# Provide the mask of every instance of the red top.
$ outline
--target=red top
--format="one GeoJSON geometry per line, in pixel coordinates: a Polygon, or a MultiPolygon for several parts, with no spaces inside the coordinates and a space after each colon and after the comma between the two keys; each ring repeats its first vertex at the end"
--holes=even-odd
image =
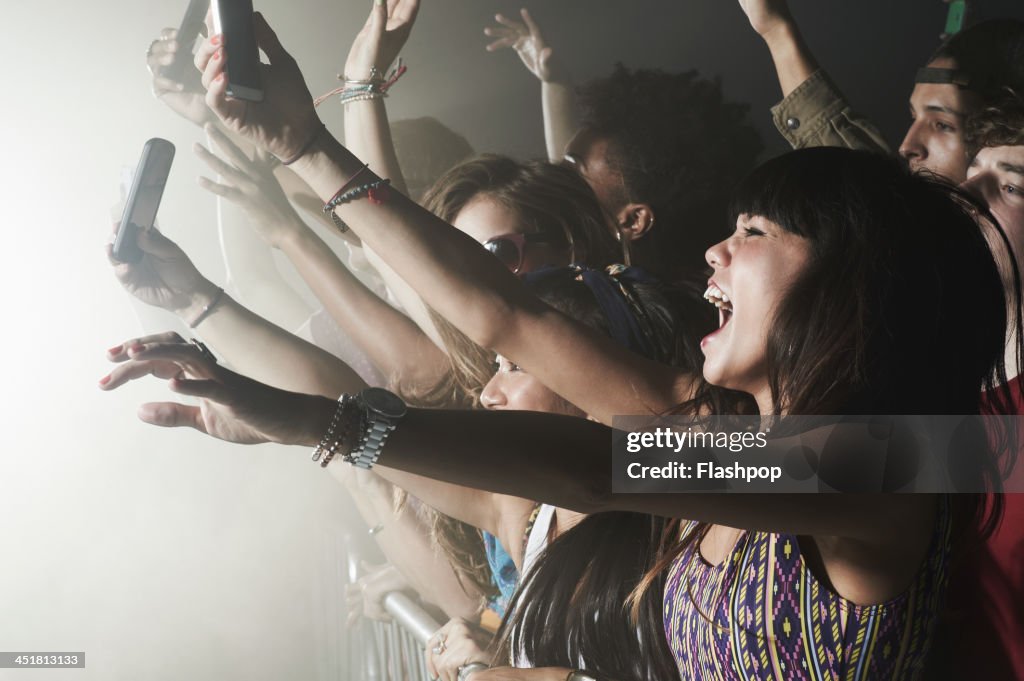
{"type": "MultiPolygon", "coordinates": [[[[1003,517],[998,527],[982,549],[971,555],[959,583],[951,583],[951,600],[963,608],[966,621],[958,623],[953,640],[960,642],[966,668],[977,672],[984,668],[988,679],[1024,679],[1024,493],[1006,493],[1003,517]]],[[[1010,382],[1013,412],[1024,416],[1024,375],[1019,375],[1010,382]]],[[[983,394],[981,412],[991,414],[995,412],[983,394]]],[[[1015,479],[1024,473],[1024,462],[1018,460],[1014,473],[1015,479]]]]}

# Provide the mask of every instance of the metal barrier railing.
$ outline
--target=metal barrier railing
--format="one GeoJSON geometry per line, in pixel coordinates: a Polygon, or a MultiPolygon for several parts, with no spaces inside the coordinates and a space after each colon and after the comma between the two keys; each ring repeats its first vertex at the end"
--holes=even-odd
{"type": "MultiPolygon", "coordinates": [[[[435,620],[417,603],[403,593],[393,592],[386,595],[383,601],[384,610],[392,617],[392,621],[387,623],[363,619],[349,630],[347,643],[348,677],[351,681],[431,681],[425,665],[425,647],[431,635],[442,626],[435,620]]],[[[350,543],[347,552],[348,581],[353,584],[359,577],[359,560],[350,543]]]]}

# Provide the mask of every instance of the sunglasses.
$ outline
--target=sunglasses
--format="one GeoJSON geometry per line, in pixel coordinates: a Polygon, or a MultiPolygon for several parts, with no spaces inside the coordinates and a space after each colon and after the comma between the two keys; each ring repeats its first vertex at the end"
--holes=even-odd
{"type": "Polygon", "coordinates": [[[548,236],[542,233],[516,233],[494,237],[484,242],[483,247],[489,251],[511,271],[518,275],[524,264],[527,244],[547,244],[554,243],[548,236]]]}

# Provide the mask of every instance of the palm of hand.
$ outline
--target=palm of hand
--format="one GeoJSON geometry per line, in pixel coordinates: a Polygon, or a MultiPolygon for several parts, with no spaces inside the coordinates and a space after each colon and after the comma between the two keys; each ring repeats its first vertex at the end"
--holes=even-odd
{"type": "Polygon", "coordinates": [[[374,69],[381,73],[394,63],[407,41],[413,27],[418,9],[418,0],[389,0],[387,7],[387,18],[382,31],[379,25],[375,24],[374,10],[357,36],[346,61],[345,78],[362,79],[369,78],[374,69]]]}
{"type": "Polygon", "coordinates": [[[201,276],[184,254],[179,258],[160,258],[147,253],[139,263],[118,265],[115,271],[117,277],[128,292],[146,304],[170,310],[184,309],[190,303],[190,293],[197,289],[202,280],[201,276]]]}

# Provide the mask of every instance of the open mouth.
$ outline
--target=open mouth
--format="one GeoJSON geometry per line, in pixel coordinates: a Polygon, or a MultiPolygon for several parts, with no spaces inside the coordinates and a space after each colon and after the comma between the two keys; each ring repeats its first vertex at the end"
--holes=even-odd
{"type": "Polygon", "coordinates": [[[733,312],[733,308],[732,303],[728,295],[723,292],[716,284],[710,283],[703,297],[709,302],[717,307],[719,311],[719,329],[723,328],[731,319],[733,312]]]}

